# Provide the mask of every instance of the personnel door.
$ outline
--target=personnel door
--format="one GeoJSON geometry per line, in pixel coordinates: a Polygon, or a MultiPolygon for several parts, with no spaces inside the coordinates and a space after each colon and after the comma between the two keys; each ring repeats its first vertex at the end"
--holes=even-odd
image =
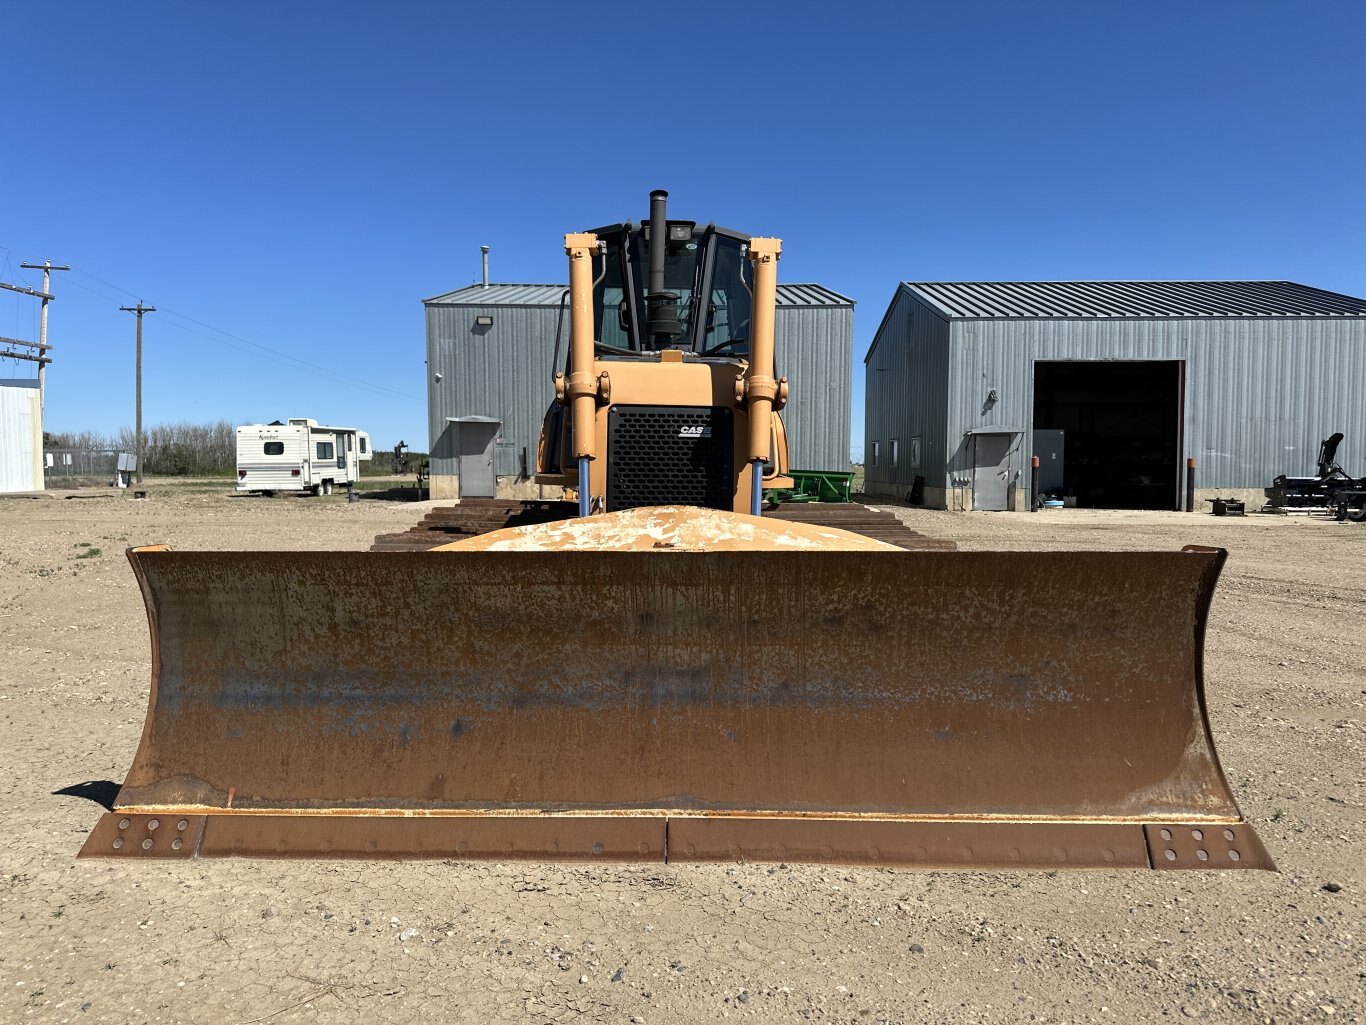
{"type": "Polygon", "coordinates": [[[496,477],[494,463],[496,443],[501,427],[500,420],[468,419],[459,421],[456,425],[458,431],[460,492],[461,498],[493,498],[496,493],[496,477]]]}
{"type": "Polygon", "coordinates": [[[1009,507],[1009,455],[1012,439],[1010,434],[983,434],[973,435],[973,484],[972,507],[974,511],[1006,511],[1009,507]]]}

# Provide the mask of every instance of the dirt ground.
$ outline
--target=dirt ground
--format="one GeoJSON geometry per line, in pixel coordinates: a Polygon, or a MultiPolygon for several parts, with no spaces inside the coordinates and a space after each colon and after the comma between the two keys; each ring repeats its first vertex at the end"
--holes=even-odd
{"type": "Polygon", "coordinates": [[[451,862],[76,861],[74,855],[100,814],[101,781],[121,782],[135,750],[146,706],[149,646],[145,614],[123,548],[162,541],[180,548],[364,549],[375,535],[416,523],[426,505],[333,499],[234,499],[217,487],[179,488],[152,483],[145,502],[107,492],[85,499],[0,500],[0,811],[8,831],[0,846],[0,1022],[692,1022],[736,1018],[830,1022],[1238,1022],[1361,1021],[1366,1013],[1363,901],[1366,855],[1366,585],[1361,581],[1366,525],[1291,518],[1065,511],[1030,514],[956,514],[901,509],[911,526],[973,548],[1174,548],[1192,542],[1231,549],[1209,630],[1206,672],[1214,731],[1233,789],[1281,872],[957,873],[771,865],[633,867],[451,862]]]}

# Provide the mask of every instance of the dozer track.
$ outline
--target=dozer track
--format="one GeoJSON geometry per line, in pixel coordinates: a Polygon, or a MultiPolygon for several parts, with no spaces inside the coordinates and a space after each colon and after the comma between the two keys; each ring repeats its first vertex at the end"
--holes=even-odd
{"type": "MultiPolygon", "coordinates": [[[[509,528],[547,523],[577,516],[577,505],[568,502],[467,499],[456,505],[438,507],[429,511],[419,523],[405,532],[378,535],[370,548],[371,552],[424,551],[455,541],[509,528]]],[[[953,541],[929,537],[909,528],[892,513],[859,504],[841,503],[787,503],[765,512],[763,516],[780,521],[834,527],[886,542],[907,550],[955,550],[953,541]]]]}
{"type": "Polygon", "coordinates": [[[578,510],[574,503],[558,501],[528,501],[485,499],[465,499],[457,504],[431,508],[420,522],[405,532],[378,535],[370,548],[371,552],[420,552],[458,540],[508,528],[550,522],[577,516],[578,510]]]}
{"type": "MultiPolygon", "coordinates": [[[[811,549],[804,537],[831,536],[825,528],[752,521],[718,538],[753,548],[755,532],[785,531],[768,550],[726,550],[724,542],[689,551],[461,550],[409,554],[129,551],[152,625],[153,671],[147,726],[113,812],[102,817],[81,853],[92,857],[429,857],[702,861],[751,859],[948,867],[1275,868],[1252,828],[1241,816],[1216,758],[1206,713],[1201,666],[1206,616],[1225,553],[1217,549],[1108,553],[902,551],[848,535],[844,550],[811,549]]],[[[572,539],[586,527],[561,523],[556,536],[572,539]]]]}

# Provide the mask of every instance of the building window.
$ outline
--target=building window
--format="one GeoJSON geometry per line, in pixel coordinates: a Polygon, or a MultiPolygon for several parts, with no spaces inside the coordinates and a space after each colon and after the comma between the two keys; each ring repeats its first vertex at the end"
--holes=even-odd
{"type": "Polygon", "coordinates": [[[268,441],[264,443],[264,454],[268,456],[277,456],[284,454],[284,446],[282,441],[268,441]]]}
{"type": "Polygon", "coordinates": [[[899,439],[890,439],[890,450],[889,454],[890,458],[889,468],[896,468],[899,464],[899,439]]]}
{"type": "Polygon", "coordinates": [[[345,435],[346,441],[346,450],[349,452],[353,451],[354,445],[353,440],[354,436],[350,434],[345,435]]]}
{"type": "Polygon", "coordinates": [[[359,440],[359,450],[361,454],[365,454],[367,451],[367,441],[365,436],[361,436],[359,440]]]}
{"type": "Polygon", "coordinates": [[[909,440],[908,458],[909,460],[909,466],[913,468],[919,468],[921,464],[921,437],[914,437],[909,440]]]}
{"type": "Polygon", "coordinates": [[[871,443],[870,466],[875,467],[879,466],[879,454],[880,442],[875,440],[871,443]]]}
{"type": "Polygon", "coordinates": [[[316,442],[316,458],[320,460],[329,460],[334,458],[334,444],[331,442],[316,442]]]}

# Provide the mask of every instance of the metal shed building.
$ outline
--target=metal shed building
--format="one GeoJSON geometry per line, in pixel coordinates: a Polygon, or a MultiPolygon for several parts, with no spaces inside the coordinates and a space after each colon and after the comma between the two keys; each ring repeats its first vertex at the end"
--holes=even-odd
{"type": "Polygon", "coordinates": [[[1320,441],[1339,430],[1347,436],[1338,459],[1351,474],[1366,473],[1366,301],[1286,281],[1081,281],[1073,282],[904,282],[899,285],[866,356],[865,468],[868,492],[956,510],[1027,508],[1031,456],[1040,455],[1042,489],[1081,507],[1171,509],[1183,508],[1186,458],[1197,459],[1196,509],[1216,494],[1261,506],[1264,488],[1276,474],[1313,474],[1320,441]]]}
{"type": "MultiPolygon", "coordinates": [[[[541,421],[553,397],[551,382],[556,330],[564,284],[476,284],[425,300],[428,407],[432,497],[451,498],[491,490],[500,498],[545,498],[533,480],[541,421]]],[[[783,414],[789,440],[791,466],[803,469],[845,470],[849,466],[852,365],[853,301],[818,284],[780,284],[777,291],[776,344],[778,372],[790,380],[790,400],[783,414]]],[[[559,360],[562,365],[568,346],[569,317],[566,307],[559,360]]]]}

